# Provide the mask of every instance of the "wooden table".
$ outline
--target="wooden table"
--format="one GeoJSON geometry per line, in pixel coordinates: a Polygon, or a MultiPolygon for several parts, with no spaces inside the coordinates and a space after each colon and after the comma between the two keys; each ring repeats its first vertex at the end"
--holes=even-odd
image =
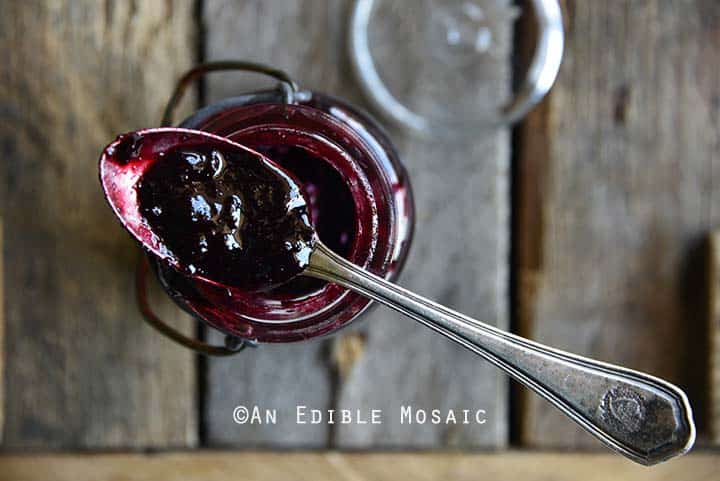
{"type": "MultiPolygon", "coordinates": [[[[597,472],[636,473],[617,458],[527,453],[386,455],[221,453],[91,456],[45,454],[29,457],[24,452],[213,448],[413,450],[421,449],[596,448],[599,444],[532,394],[509,383],[504,375],[444,339],[385,309],[376,309],[354,327],[322,342],[260,348],[231,359],[203,359],[173,344],[143,323],[135,305],[132,274],[139,251],[106,207],[97,181],[96,162],[101,148],[121,132],[157,125],[177,76],[198,61],[232,58],[267,62],[289,71],[303,87],[334,94],[362,107],[368,106],[351,72],[344,39],[351,0],[130,0],[0,2],[0,42],[5,53],[0,69],[0,285],[0,412],[1,434],[0,479],[40,479],[45,471],[67,480],[87,469],[93,480],[152,468],[169,479],[211,472],[218,480],[233,474],[236,466],[252,465],[257,479],[280,479],[304,466],[318,465],[315,479],[343,475],[349,479],[390,479],[394,471],[469,477],[487,465],[497,477],[519,472],[538,480],[557,472],[549,464],[577,474],[597,460],[597,472]],[[293,409],[299,400],[319,408],[398,408],[400,402],[426,408],[485,408],[489,423],[467,427],[425,426],[238,426],[232,422],[232,409],[239,404],[293,409]],[[378,462],[396,467],[377,470],[378,462]]],[[[688,389],[706,445],[710,434],[710,401],[720,382],[708,326],[720,326],[719,309],[708,307],[708,235],[720,222],[720,7],[716,1],[628,0],[562,2],[567,38],[563,65],[552,94],[517,127],[492,130],[462,141],[424,141],[389,128],[411,177],[418,211],[415,240],[401,283],[440,302],[551,345],[657,374],[688,389]]],[[[497,96],[507,96],[532,38],[532,23],[522,21],[497,27],[499,54],[487,80],[497,96]]],[[[233,75],[210,76],[184,105],[184,111],[243,91],[247,84],[233,75]]],[[[720,467],[713,452],[671,464],[636,479],[677,479],[665,473],[686,473],[689,479],[706,479],[720,467]]],[[[194,334],[199,328],[157,289],[152,302],[184,332],[194,334]]]]}

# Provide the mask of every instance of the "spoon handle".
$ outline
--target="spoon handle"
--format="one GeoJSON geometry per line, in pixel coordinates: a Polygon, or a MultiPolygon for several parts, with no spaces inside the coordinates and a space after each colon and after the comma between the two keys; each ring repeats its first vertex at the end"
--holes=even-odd
{"type": "Polygon", "coordinates": [[[652,465],[685,453],[693,446],[695,430],[691,409],[686,396],[678,387],[650,375],[561,351],[501,330],[473,319],[426,299],[366,271],[334,253],[318,241],[305,274],[342,285],[390,307],[420,322],[486,359],[547,400],[612,449],[641,464],[652,465]]]}

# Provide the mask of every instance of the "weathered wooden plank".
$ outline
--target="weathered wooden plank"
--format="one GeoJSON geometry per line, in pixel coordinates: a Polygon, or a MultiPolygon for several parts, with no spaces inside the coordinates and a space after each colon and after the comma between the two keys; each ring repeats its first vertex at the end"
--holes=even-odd
{"type": "MultiPolygon", "coordinates": [[[[243,358],[209,362],[207,415],[209,443],[314,445],[326,443],[341,447],[368,447],[497,446],[506,443],[506,380],[497,371],[467,352],[397,314],[381,307],[367,314],[363,323],[338,337],[332,350],[337,377],[328,369],[323,343],[269,348],[265,346],[243,358]],[[382,425],[335,425],[331,431],[321,424],[310,438],[305,427],[271,426],[248,428],[231,425],[230,416],[233,405],[253,403],[289,410],[307,399],[321,408],[380,409],[388,416],[382,425]],[[404,403],[425,409],[486,409],[488,423],[475,426],[401,425],[396,417],[404,403]]],[[[507,166],[510,152],[507,131],[501,130],[464,142],[423,141],[392,131],[410,174],[417,202],[417,229],[403,284],[443,303],[506,327],[507,197],[507,166]]],[[[207,58],[239,57],[262,61],[286,69],[306,88],[328,92],[365,106],[351,73],[345,48],[346,25],[351,1],[276,2],[208,0],[205,6],[207,58]]],[[[487,80],[490,92],[499,96],[509,87],[509,39],[501,37],[500,56],[487,80]]],[[[213,100],[237,92],[238,81],[227,77],[208,81],[208,95],[213,100]]],[[[398,69],[406,68],[401,57],[396,58],[398,69]]],[[[508,35],[504,26],[498,30],[508,35]]],[[[404,75],[414,75],[411,68],[404,75]]]]}
{"type": "Polygon", "coordinates": [[[108,481],[120,479],[131,481],[147,481],[161,479],[167,481],[216,481],[237,479],[240,472],[244,479],[257,481],[316,480],[341,479],[363,481],[434,480],[441,479],[471,480],[480,478],[495,479],[522,479],[526,481],[542,481],[550,479],[557,481],[603,481],[610,479],[617,481],[705,481],[716,478],[720,465],[720,457],[715,453],[692,454],[652,468],[636,465],[619,456],[607,454],[572,454],[513,452],[497,454],[448,454],[436,453],[414,454],[368,454],[312,453],[234,452],[176,453],[151,455],[135,454],[0,456],[0,469],[7,478],[16,481],[46,481],[49,475],[56,481],[108,481]]]}
{"type": "MultiPolygon", "coordinates": [[[[0,214],[0,406],[5,406],[5,332],[4,299],[4,264],[3,219],[0,214]]],[[[4,409],[0,408],[0,443],[3,439],[4,409]]],[[[2,191],[0,191],[0,199],[1,195],[2,191]]]]}
{"type": "MultiPolygon", "coordinates": [[[[133,271],[139,250],[117,222],[102,197],[97,177],[97,159],[102,148],[120,132],[156,125],[175,78],[192,63],[194,45],[193,0],[160,2],[149,1],[0,2],[0,44],[5,54],[0,70],[0,144],[2,151],[2,211],[4,238],[6,380],[4,442],[6,447],[99,447],[192,446],[196,439],[194,356],[164,339],[142,322],[134,300],[133,271]]],[[[176,313],[166,301],[159,312],[176,313]]]]}
{"type": "MultiPolygon", "coordinates": [[[[507,329],[507,267],[509,236],[508,215],[508,190],[509,138],[507,129],[473,132],[470,137],[449,139],[435,138],[423,140],[392,129],[391,134],[408,169],[415,196],[417,218],[413,246],[400,284],[452,308],[507,329]]],[[[344,447],[454,447],[503,446],[507,441],[507,379],[503,374],[474,355],[403,316],[381,307],[370,314],[362,329],[366,340],[362,355],[339,383],[338,406],[346,408],[378,408],[388,415],[382,426],[341,425],[337,429],[337,445],[344,447]],[[485,423],[462,425],[403,425],[398,417],[401,406],[444,412],[451,409],[486,410],[485,423]]],[[[483,116],[482,107],[504,99],[510,88],[511,15],[505,9],[509,2],[488,2],[485,15],[499,14],[491,21],[494,50],[491,56],[476,55],[468,65],[433,61],[430,51],[443,48],[442,39],[421,32],[441,25],[425,25],[416,11],[417,2],[384,2],[371,25],[371,42],[377,42],[377,57],[395,86],[405,81],[411,90],[407,97],[410,107],[433,118],[447,118],[454,110],[478,108],[477,117],[483,116]],[[403,38],[415,47],[409,49],[380,39],[403,38]],[[405,30],[400,36],[391,32],[397,29],[405,30]]],[[[434,9],[450,6],[446,15],[457,2],[436,2],[434,9]]]]}
{"type": "MultiPolygon", "coordinates": [[[[333,378],[327,360],[327,340],[291,345],[264,345],[257,349],[229,359],[208,360],[207,389],[204,415],[207,422],[207,442],[212,445],[291,446],[322,447],[328,445],[330,433],[328,425],[296,425],[292,419],[297,405],[302,404],[319,409],[331,408],[333,378]],[[278,425],[237,425],[232,422],[232,409],[240,404],[277,409],[281,414],[278,425]]],[[[342,54],[336,42],[342,35],[345,2],[256,0],[241,2],[221,0],[207,0],[204,5],[206,58],[210,60],[232,58],[258,61],[286,69],[301,85],[336,91],[344,86],[337,66],[342,54]]],[[[207,101],[211,101],[242,93],[256,80],[245,76],[217,74],[208,78],[206,90],[207,101]]]]}
{"type": "MultiPolygon", "coordinates": [[[[677,382],[689,390],[698,417],[702,416],[706,386],[703,239],[707,230],[719,221],[720,213],[715,207],[719,197],[720,68],[720,4],[712,1],[684,2],[648,1],[587,2],[570,0],[564,3],[568,35],[566,53],[557,84],[542,108],[532,113],[522,129],[519,163],[518,293],[520,320],[525,335],[555,346],[644,370],[677,382]]],[[[594,446],[596,442],[535,396],[527,395],[523,439],[533,446],[594,446]]]]}
{"type": "Polygon", "coordinates": [[[709,315],[708,324],[709,354],[708,371],[709,393],[709,420],[711,439],[716,444],[720,443],[720,231],[714,231],[709,238],[709,252],[708,257],[709,283],[708,288],[709,302],[708,311],[709,315]]]}

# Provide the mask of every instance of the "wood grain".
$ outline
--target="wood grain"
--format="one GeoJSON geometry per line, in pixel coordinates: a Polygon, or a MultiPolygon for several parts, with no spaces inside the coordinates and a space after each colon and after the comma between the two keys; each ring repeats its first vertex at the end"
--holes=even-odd
{"type": "MultiPolygon", "coordinates": [[[[2,215],[4,227],[6,380],[4,442],[6,447],[101,447],[190,446],[196,441],[194,356],[165,340],[141,321],[134,299],[133,272],[139,250],[113,216],[103,198],[97,178],[97,159],[102,148],[120,132],[156,125],[175,78],[192,63],[195,37],[192,0],[115,2],[109,1],[29,2],[0,2],[0,44],[5,54],[0,70],[0,147],[2,151],[2,215]]],[[[165,300],[159,311],[176,314],[165,300]]]]}
{"type": "MultiPolygon", "coordinates": [[[[209,444],[367,447],[503,446],[507,437],[506,377],[473,355],[411,321],[382,307],[364,315],[363,323],[341,333],[333,350],[324,342],[291,346],[265,346],[233,360],[212,360],[209,365],[206,415],[209,444]],[[382,426],[336,425],[330,430],[322,424],[313,432],[292,425],[243,428],[229,422],[233,405],[260,404],[290,414],[297,403],[316,403],[317,408],[376,409],[395,414],[403,403],[426,409],[486,409],[489,423],[456,429],[433,425],[400,425],[398,419],[388,419],[382,426]]],[[[467,141],[421,141],[393,130],[391,134],[409,171],[418,209],[415,238],[402,284],[454,308],[507,328],[506,301],[509,138],[505,129],[478,135],[467,141]]],[[[236,57],[268,63],[287,70],[304,87],[333,94],[362,106],[367,106],[351,73],[345,40],[351,2],[343,0],[234,2],[226,0],[205,1],[206,46],[208,59],[236,57]]],[[[509,25],[500,25],[500,56],[492,63],[485,93],[500,98],[509,88],[509,25]]],[[[208,100],[214,100],[237,93],[245,85],[238,78],[225,76],[207,81],[208,100]]],[[[398,54],[393,60],[411,85],[418,74],[398,54]]]]}
{"type": "MultiPolygon", "coordinates": [[[[298,403],[324,410],[331,407],[333,379],[328,360],[329,346],[326,340],[291,345],[263,345],[259,348],[228,359],[212,359],[208,361],[206,403],[204,416],[207,422],[207,442],[212,445],[308,447],[325,447],[329,443],[330,431],[327,425],[298,425],[290,421],[298,403]],[[279,410],[281,420],[278,425],[237,425],[232,422],[232,411],[236,405],[257,406],[279,410]]],[[[341,2],[257,0],[242,2],[211,0],[205,2],[203,18],[206,28],[206,58],[251,60],[269,64],[287,70],[300,84],[330,88],[341,85],[337,63],[342,54],[333,41],[341,36],[345,7],[341,2]]],[[[206,92],[208,102],[235,95],[257,85],[258,79],[239,74],[217,75],[208,78],[206,92]]]]}
{"type": "Polygon", "coordinates": [[[716,479],[720,464],[720,457],[715,453],[692,454],[651,468],[636,465],[619,456],[607,454],[572,454],[509,452],[498,454],[447,454],[437,453],[415,454],[374,454],[239,452],[201,452],[149,455],[135,454],[0,456],[0,472],[13,481],[45,481],[50,477],[57,481],[148,481],[161,479],[165,481],[218,481],[242,478],[257,481],[285,481],[289,479],[301,481],[347,480],[352,481],[385,481],[451,479],[461,481],[481,479],[521,479],[525,481],[607,481],[705,481],[716,479]]]}
{"type": "MultiPolygon", "coordinates": [[[[4,268],[4,245],[3,218],[0,214],[0,444],[3,439],[3,429],[5,420],[3,407],[5,404],[5,367],[6,363],[5,346],[5,318],[4,314],[5,310],[4,293],[4,279],[5,275],[4,268]]],[[[0,191],[0,198],[2,198],[2,191],[0,191]]]]}
{"type": "MultiPolygon", "coordinates": [[[[468,137],[419,139],[392,128],[390,132],[407,167],[415,195],[416,227],[411,251],[400,283],[411,290],[466,314],[507,329],[507,289],[509,232],[509,137],[507,129],[474,132],[468,137]]],[[[339,383],[338,406],[348,408],[378,408],[389,414],[382,426],[338,426],[336,438],[337,446],[355,448],[501,447],[507,443],[508,432],[507,377],[475,355],[397,313],[379,306],[362,325],[366,340],[363,354],[343,383],[339,383]],[[424,425],[402,425],[397,414],[402,405],[431,411],[455,409],[486,410],[487,423],[462,426],[424,425]]],[[[383,63],[387,78],[402,79],[408,86],[407,100],[410,108],[439,119],[465,104],[477,108],[506,98],[510,87],[511,22],[494,19],[493,41],[496,47],[491,57],[479,56],[467,65],[430,63],[429,48],[438,47],[438,39],[426,38],[412,21],[418,17],[416,1],[386,2],[371,25],[370,40],[377,42],[377,61],[383,63]],[[386,38],[405,40],[415,47],[408,49],[392,42],[382,42],[386,38]],[[405,28],[408,36],[395,36],[393,30],[405,28]]],[[[505,1],[493,2],[499,10],[508,5],[505,1]]],[[[450,6],[458,2],[436,2],[450,6]]],[[[419,24],[422,33],[428,25],[419,24]]]]}
{"type": "Polygon", "coordinates": [[[709,260],[708,264],[709,274],[708,292],[709,306],[708,330],[709,348],[708,379],[710,390],[709,417],[711,441],[720,445],[720,231],[714,231],[709,237],[709,260]]]}
{"type": "MultiPolygon", "coordinates": [[[[720,148],[720,4],[713,1],[682,2],[660,1],[587,2],[570,0],[564,3],[568,47],[557,83],[544,105],[529,116],[520,135],[518,221],[518,280],[519,320],[524,334],[551,345],[656,374],[687,387],[698,418],[702,421],[707,383],[705,373],[706,337],[704,239],[707,231],[719,222],[720,148]]],[[[597,446],[596,442],[535,396],[527,395],[524,416],[524,441],[534,446],[597,446]]]]}

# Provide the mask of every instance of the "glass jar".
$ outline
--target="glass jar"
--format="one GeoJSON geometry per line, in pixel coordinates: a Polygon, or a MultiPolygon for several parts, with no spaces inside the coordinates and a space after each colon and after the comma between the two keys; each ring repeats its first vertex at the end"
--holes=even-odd
{"type": "MultiPolygon", "coordinates": [[[[208,71],[224,68],[259,70],[281,79],[279,89],[250,93],[226,99],[203,108],[181,123],[180,127],[201,130],[225,137],[263,153],[297,178],[309,203],[312,220],[320,239],[332,249],[358,265],[388,279],[394,279],[402,269],[412,237],[414,214],[412,195],[406,173],[391,143],[378,125],[366,114],[339,99],[315,92],[301,91],[283,74],[257,65],[233,62],[198,66],[185,77],[167,109],[170,114],[187,82],[208,71]]],[[[233,347],[246,342],[290,342],[311,338],[332,332],[348,324],[362,314],[370,306],[370,300],[335,284],[301,276],[286,284],[262,293],[248,293],[229,286],[218,286],[184,274],[168,266],[149,254],[150,265],[164,288],[180,307],[231,338],[233,347]]],[[[142,279],[141,307],[148,310],[142,279]]]]}

